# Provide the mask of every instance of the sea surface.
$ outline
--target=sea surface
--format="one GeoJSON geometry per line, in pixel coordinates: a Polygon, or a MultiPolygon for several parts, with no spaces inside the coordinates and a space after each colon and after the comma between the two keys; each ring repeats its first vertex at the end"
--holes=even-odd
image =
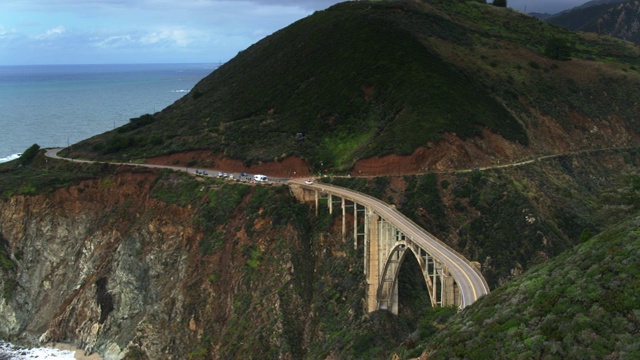
{"type": "Polygon", "coordinates": [[[41,147],[64,147],[125,124],[132,118],[160,111],[188,93],[196,83],[217,68],[218,64],[118,64],[114,65],[47,65],[25,66],[0,66],[0,162],[14,158],[33,144],[37,144],[41,147]]]}
{"type": "MultiPolygon", "coordinates": [[[[0,162],[4,162],[15,158],[34,143],[44,147],[67,146],[127,123],[130,119],[145,114],[160,111],[188,93],[195,84],[216,69],[219,64],[146,64],[124,65],[110,65],[0,66],[0,162]]],[[[0,360],[15,359],[74,359],[74,352],[46,348],[28,349],[16,347],[0,339],[0,360]]]]}

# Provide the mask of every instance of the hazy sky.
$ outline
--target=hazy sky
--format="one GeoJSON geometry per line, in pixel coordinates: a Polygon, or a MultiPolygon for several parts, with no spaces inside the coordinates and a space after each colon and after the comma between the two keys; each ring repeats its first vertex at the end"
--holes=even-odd
{"type": "MultiPolygon", "coordinates": [[[[212,63],[227,61],[245,48],[277,30],[340,1],[334,0],[0,0],[0,65],[25,64],[150,63],[200,62],[212,63]]],[[[586,2],[579,0],[508,0],[508,5],[517,10],[531,12],[556,12],[586,2]]]]}

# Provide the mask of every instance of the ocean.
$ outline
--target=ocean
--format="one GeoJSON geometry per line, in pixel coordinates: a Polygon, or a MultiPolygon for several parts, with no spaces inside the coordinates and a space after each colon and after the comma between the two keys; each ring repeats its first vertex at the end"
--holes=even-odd
{"type": "MultiPolygon", "coordinates": [[[[145,114],[160,111],[188,93],[195,84],[214,70],[219,64],[121,64],[113,65],[0,66],[0,162],[5,162],[15,158],[30,146],[36,143],[42,147],[63,147],[128,123],[130,119],[145,114]]],[[[0,360],[11,359],[74,359],[73,352],[45,348],[29,349],[18,348],[0,339],[0,360]]]]}
{"type": "Polygon", "coordinates": [[[195,84],[214,70],[219,64],[118,64],[114,65],[45,65],[23,66],[0,66],[0,162],[14,158],[36,142],[41,147],[64,147],[125,124],[132,118],[162,110],[190,91],[195,84]]]}

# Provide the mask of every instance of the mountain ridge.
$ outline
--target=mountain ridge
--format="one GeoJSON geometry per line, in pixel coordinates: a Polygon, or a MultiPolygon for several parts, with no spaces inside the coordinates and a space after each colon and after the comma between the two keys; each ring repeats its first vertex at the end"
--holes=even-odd
{"type": "Polygon", "coordinates": [[[544,20],[574,31],[582,31],[595,33],[614,37],[640,44],[640,33],[639,35],[640,24],[637,19],[640,14],[640,4],[634,0],[625,0],[623,1],[613,1],[597,3],[587,7],[583,6],[574,8],[564,12],[545,18],[544,20]]]}

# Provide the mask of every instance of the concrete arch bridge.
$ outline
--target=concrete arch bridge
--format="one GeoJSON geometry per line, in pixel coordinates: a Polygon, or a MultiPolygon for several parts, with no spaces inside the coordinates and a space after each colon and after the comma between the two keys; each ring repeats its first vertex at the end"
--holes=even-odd
{"type": "Polygon", "coordinates": [[[311,184],[298,180],[289,180],[289,186],[299,199],[309,202],[314,202],[317,215],[320,199],[326,198],[329,212],[339,211],[342,215],[342,233],[344,238],[351,225],[353,227],[354,247],[361,243],[364,248],[364,271],[367,281],[367,307],[370,312],[380,309],[386,309],[398,314],[398,277],[400,268],[406,256],[411,253],[415,256],[422,271],[433,306],[458,306],[461,310],[489,292],[489,288],[478,268],[480,264],[473,264],[454,250],[403,215],[392,206],[370,196],[344,188],[326,184],[311,184]],[[347,211],[353,212],[353,224],[347,224],[347,211]]]}

